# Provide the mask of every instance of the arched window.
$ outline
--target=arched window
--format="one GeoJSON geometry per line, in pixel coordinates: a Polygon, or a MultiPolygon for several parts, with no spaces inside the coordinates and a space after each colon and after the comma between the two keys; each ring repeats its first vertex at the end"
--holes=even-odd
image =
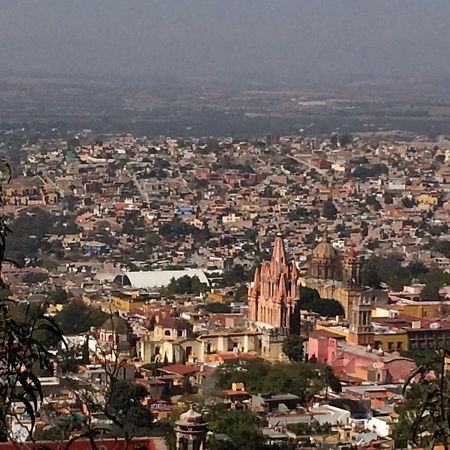
{"type": "Polygon", "coordinates": [[[169,330],[165,330],[164,334],[165,336],[169,336],[170,338],[171,334],[171,331],[169,330]]]}

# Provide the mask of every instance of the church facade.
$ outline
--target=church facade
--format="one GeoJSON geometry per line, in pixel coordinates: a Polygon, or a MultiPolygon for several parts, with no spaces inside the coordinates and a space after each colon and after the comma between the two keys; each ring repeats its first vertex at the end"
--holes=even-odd
{"type": "Polygon", "coordinates": [[[344,255],[338,252],[326,238],[314,249],[306,267],[307,271],[306,276],[300,276],[295,263],[287,258],[282,235],[277,233],[274,245],[271,260],[256,268],[253,281],[249,289],[249,320],[261,330],[270,331],[271,346],[274,346],[273,340],[278,337],[281,342],[284,335],[299,329],[300,320],[299,307],[301,286],[316,289],[322,299],[334,299],[340,302],[343,307],[346,318],[349,324],[349,342],[356,345],[371,345],[373,341],[373,330],[371,322],[371,312],[375,304],[382,304],[387,301],[386,292],[364,287],[361,281],[361,258],[352,246],[344,255]]]}
{"type": "Polygon", "coordinates": [[[367,288],[362,285],[361,276],[362,261],[360,257],[352,246],[344,255],[337,251],[329,241],[325,238],[314,250],[307,264],[307,275],[299,278],[300,285],[317,290],[322,299],[336,299],[343,307],[345,316],[349,321],[353,320],[352,310],[358,305],[366,305],[369,296],[372,304],[387,305],[388,297],[385,291],[378,289],[367,288]]]}
{"type": "Polygon", "coordinates": [[[249,308],[249,319],[254,323],[262,325],[261,327],[277,329],[281,331],[289,331],[296,327],[296,304],[299,299],[299,288],[298,284],[299,278],[297,268],[294,262],[287,260],[283,239],[281,234],[277,234],[274,245],[272,256],[270,262],[263,262],[261,267],[255,269],[254,279],[249,290],[248,298],[249,308]]]}

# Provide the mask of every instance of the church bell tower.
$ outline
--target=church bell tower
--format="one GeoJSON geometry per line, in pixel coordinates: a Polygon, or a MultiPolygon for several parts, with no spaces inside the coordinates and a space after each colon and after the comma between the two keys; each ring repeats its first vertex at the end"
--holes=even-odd
{"type": "Polygon", "coordinates": [[[350,330],[348,338],[348,343],[356,345],[373,346],[374,340],[374,332],[372,322],[372,318],[373,300],[371,296],[362,294],[356,298],[356,304],[352,305],[349,318],[350,324],[350,330]]]}

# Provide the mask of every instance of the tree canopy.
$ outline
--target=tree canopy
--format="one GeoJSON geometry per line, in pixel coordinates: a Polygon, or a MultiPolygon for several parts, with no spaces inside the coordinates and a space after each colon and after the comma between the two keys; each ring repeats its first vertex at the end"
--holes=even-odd
{"type": "Polygon", "coordinates": [[[200,279],[196,276],[191,277],[187,275],[185,275],[177,279],[173,278],[172,279],[169,284],[166,288],[166,292],[168,295],[183,294],[199,295],[202,293],[207,291],[207,285],[200,282],[200,279]]]}
{"type": "Polygon", "coordinates": [[[125,436],[148,435],[152,422],[152,416],[150,410],[143,405],[144,399],[150,395],[144,386],[128,380],[112,380],[107,399],[105,410],[108,418],[112,418],[114,423],[118,424],[125,436]]]}
{"type": "Polygon", "coordinates": [[[219,440],[212,437],[207,447],[213,450],[260,450],[265,448],[264,442],[265,440],[261,431],[259,430],[256,421],[257,419],[253,412],[242,410],[227,410],[224,405],[218,405],[213,408],[212,407],[208,425],[210,430],[216,433],[225,434],[230,440],[219,440]]]}
{"type": "Polygon", "coordinates": [[[404,286],[412,283],[413,281],[425,284],[426,288],[423,296],[429,295],[434,298],[427,298],[427,300],[438,299],[437,293],[442,286],[450,282],[450,275],[435,267],[428,268],[419,261],[414,261],[404,266],[398,254],[385,257],[373,257],[365,262],[361,275],[363,284],[370,287],[379,288],[382,282],[386,283],[392,290],[401,290],[404,286]]]}
{"type": "Polygon", "coordinates": [[[64,333],[80,333],[89,331],[91,327],[99,327],[108,319],[109,315],[96,308],[88,306],[81,300],[75,300],[65,306],[55,317],[56,322],[64,333]]]}
{"type": "Polygon", "coordinates": [[[333,299],[321,299],[321,298],[317,290],[306,287],[300,287],[300,301],[299,305],[301,309],[314,312],[319,314],[325,317],[340,316],[344,315],[344,310],[341,304],[337,301],[333,299]]]}
{"type": "Polygon", "coordinates": [[[445,450],[450,449],[450,428],[448,402],[450,395],[450,378],[445,367],[447,352],[443,350],[435,353],[434,357],[424,364],[418,367],[406,383],[404,390],[405,402],[397,407],[396,411],[399,415],[399,420],[395,427],[394,433],[397,448],[404,448],[412,444],[424,448],[434,448],[434,445],[442,444],[445,450]]]}
{"type": "Polygon", "coordinates": [[[243,382],[248,392],[254,394],[270,392],[274,394],[291,393],[299,396],[302,401],[308,401],[313,395],[317,395],[326,385],[326,381],[322,375],[325,366],[317,364],[300,362],[295,362],[287,364],[283,363],[277,363],[271,364],[263,360],[257,359],[241,363],[231,363],[225,364],[218,369],[218,386],[224,389],[228,389],[233,382],[243,382]]]}
{"type": "Polygon", "coordinates": [[[288,357],[290,361],[299,362],[304,360],[304,339],[300,335],[296,334],[289,334],[284,340],[282,346],[283,353],[288,357]]]}
{"type": "Polygon", "coordinates": [[[323,217],[328,220],[332,220],[336,219],[338,212],[337,208],[336,207],[331,199],[328,200],[323,203],[322,215],[323,217]]]}
{"type": "Polygon", "coordinates": [[[213,303],[208,303],[205,305],[205,309],[207,312],[214,313],[230,313],[231,309],[229,305],[224,303],[216,302],[211,302],[213,303]]]}
{"type": "Polygon", "coordinates": [[[224,270],[222,275],[223,285],[226,286],[235,286],[236,284],[240,284],[249,281],[250,275],[249,271],[247,271],[242,265],[238,264],[229,269],[224,270]]]}

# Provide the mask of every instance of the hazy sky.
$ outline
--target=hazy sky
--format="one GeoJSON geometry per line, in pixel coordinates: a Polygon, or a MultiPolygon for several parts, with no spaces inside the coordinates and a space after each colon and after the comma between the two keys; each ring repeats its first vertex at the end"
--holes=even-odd
{"type": "Polygon", "coordinates": [[[450,0],[0,0],[0,72],[21,70],[104,75],[138,75],[169,74],[175,77],[198,74],[223,76],[258,73],[266,77],[288,76],[294,78],[341,74],[379,74],[385,76],[416,73],[422,76],[446,76],[450,74],[450,0]]]}

